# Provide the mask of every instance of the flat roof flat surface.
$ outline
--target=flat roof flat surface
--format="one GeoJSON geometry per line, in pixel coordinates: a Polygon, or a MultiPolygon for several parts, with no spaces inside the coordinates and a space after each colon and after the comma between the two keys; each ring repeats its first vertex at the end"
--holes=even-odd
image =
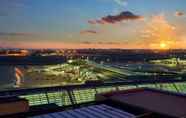
{"type": "Polygon", "coordinates": [[[158,113],[175,117],[186,117],[186,97],[177,95],[169,94],[171,93],[162,92],[147,90],[144,89],[144,90],[134,92],[118,93],[118,94],[116,93],[109,97],[111,100],[125,104],[141,108],[158,113]]]}
{"type": "Polygon", "coordinates": [[[101,105],[94,105],[86,107],[83,107],[78,109],[68,110],[60,112],[58,112],[42,115],[31,117],[34,118],[135,118],[135,116],[134,115],[119,109],[103,104],[99,104],[101,105]]]}

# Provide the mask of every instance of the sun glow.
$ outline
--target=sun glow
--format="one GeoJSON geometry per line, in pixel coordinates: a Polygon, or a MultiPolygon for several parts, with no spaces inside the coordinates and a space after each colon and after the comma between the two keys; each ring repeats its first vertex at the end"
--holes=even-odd
{"type": "Polygon", "coordinates": [[[169,47],[166,43],[162,42],[161,42],[159,46],[161,50],[162,49],[168,49],[169,47]]]}
{"type": "Polygon", "coordinates": [[[158,15],[160,16],[156,16],[152,17],[151,21],[148,23],[143,32],[143,33],[142,37],[144,38],[144,42],[149,43],[149,48],[154,49],[170,49],[175,48],[176,40],[174,39],[178,39],[176,37],[176,27],[170,24],[166,19],[164,15],[158,15]]]}

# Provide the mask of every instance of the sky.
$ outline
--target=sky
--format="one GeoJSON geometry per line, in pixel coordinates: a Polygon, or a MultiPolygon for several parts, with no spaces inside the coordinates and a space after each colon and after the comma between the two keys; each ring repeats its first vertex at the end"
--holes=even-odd
{"type": "Polygon", "coordinates": [[[175,49],[186,48],[186,0],[0,0],[0,48],[107,48],[138,49],[175,49]]]}

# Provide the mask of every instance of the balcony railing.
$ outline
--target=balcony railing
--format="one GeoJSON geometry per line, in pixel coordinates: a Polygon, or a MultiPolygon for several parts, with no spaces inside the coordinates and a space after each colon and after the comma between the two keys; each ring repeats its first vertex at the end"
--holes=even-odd
{"type": "Polygon", "coordinates": [[[141,87],[148,87],[161,89],[184,93],[186,90],[186,83],[183,81],[164,81],[160,80],[162,81],[149,81],[129,82],[124,82],[110,83],[96,84],[92,84],[74,85],[68,86],[48,87],[42,88],[24,89],[14,90],[4,91],[0,92],[0,97],[14,96],[18,96],[22,98],[26,98],[29,102],[30,106],[46,104],[54,103],[60,106],[64,106],[73,105],[77,104],[82,103],[90,102],[95,100],[95,94],[100,93],[112,91],[124,90],[125,89],[141,87]]]}

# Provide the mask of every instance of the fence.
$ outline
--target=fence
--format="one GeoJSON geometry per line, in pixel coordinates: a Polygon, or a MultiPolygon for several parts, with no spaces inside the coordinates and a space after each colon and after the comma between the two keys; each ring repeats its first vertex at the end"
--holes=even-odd
{"type": "Polygon", "coordinates": [[[178,82],[180,81],[175,82],[169,81],[165,81],[167,82],[147,82],[139,83],[141,82],[131,83],[123,82],[117,83],[113,83],[95,84],[91,84],[77,85],[67,86],[51,87],[41,88],[25,89],[6,91],[4,91],[0,92],[0,97],[14,96],[18,96],[22,98],[26,98],[29,102],[29,106],[46,104],[54,103],[60,106],[65,106],[88,102],[96,100],[95,99],[95,94],[100,93],[112,91],[124,90],[127,89],[141,87],[147,87],[156,88],[160,89],[173,91],[182,93],[186,92],[186,82],[178,82]]]}

